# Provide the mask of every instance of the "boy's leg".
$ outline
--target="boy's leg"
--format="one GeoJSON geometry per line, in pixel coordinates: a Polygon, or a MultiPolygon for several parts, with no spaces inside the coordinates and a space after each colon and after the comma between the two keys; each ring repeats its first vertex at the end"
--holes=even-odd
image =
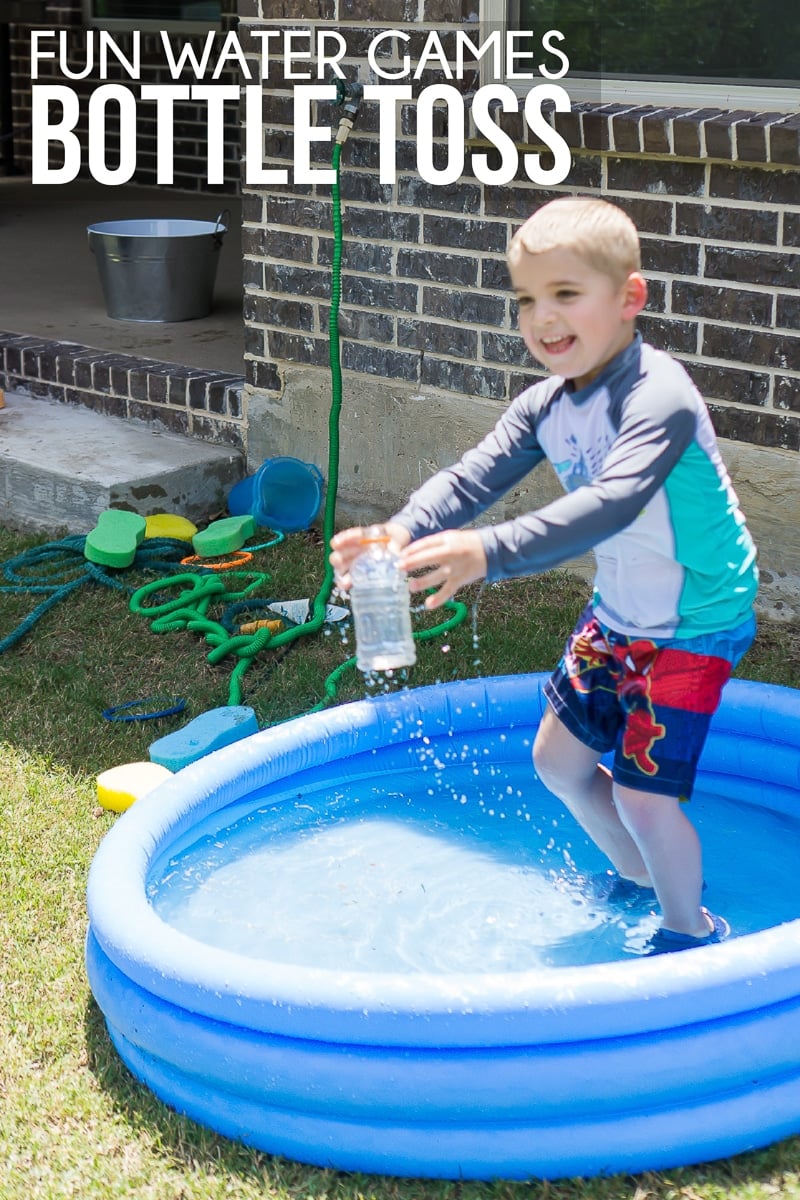
{"type": "Polygon", "coordinates": [[[599,762],[601,754],[574,737],[549,706],[545,710],[535,741],[533,753],[535,770],[545,786],[563,802],[587,834],[610,860],[621,876],[644,886],[652,886],[648,868],[633,836],[622,820],[615,804],[610,773],[599,762]]]}
{"type": "Polygon", "coordinates": [[[701,896],[703,884],[701,847],[697,833],[684,813],[680,802],[676,797],[651,793],[616,784],[614,791],[617,812],[641,854],[662,910],[663,925],[666,929],[704,939],[710,932],[709,925],[701,910],[701,896]]]}
{"type": "Polygon", "coordinates": [[[614,793],[619,815],[637,845],[646,864],[662,910],[664,929],[704,940],[714,933],[718,920],[701,908],[702,856],[698,835],[682,808],[682,800],[691,796],[695,775],[711,719],[718,706],[723,686],[754,636],[755,624],[751,618],[733,630],[655,647],[645,639],[632,641],[618,649],[623,670],[618,691],[626,713],[624,730],[615,750],[614,793]]]}
{"type": "Polygon", "coordinates": [[[612,783],[610,773],[598,762],[600,755],[573,736],[548,706],[543,716],[534,745],[534,766],[542,782],[559,797],[591,839],[606,854],[621,876],[655,889],[666,929],[704,938],[711,932],[700,906],[703,883],[701,850],[698,836],[676,797],[651,793],[612,783]]]}
{"type": "Polygon", "coordinates": [[[534,747],[534,763],[541,778],[562,800],[623,877],[654,888],[663,913],[663,930],[692,939],[719,940],[724,922],[699,906],[703,884],[700,846],[696,832],[681,808],[681,799],[689,797],[710,721],[732,668],[751,642],[756,628],[752,617],[731,631],[667,643],[625,637],[603,630],[587,607],[568,641],[561,662],[544,689],[549,704],[534,747]],[[603,752],[615,749],[614,784],[599,763],[603,752]]]}

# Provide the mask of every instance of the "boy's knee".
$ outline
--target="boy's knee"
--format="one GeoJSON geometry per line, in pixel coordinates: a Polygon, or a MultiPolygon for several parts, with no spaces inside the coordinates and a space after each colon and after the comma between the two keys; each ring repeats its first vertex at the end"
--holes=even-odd
{"type": "Polygon", "coordinates": [[[673,797],[641,791],[616,785],[614,791],[614,798],[618,813],[624,824],[635,836],[646,839],[657,835],[665,819],[669,817],[674,809],[679,808],[679,802],[673,797]]]}
{"type": "Polygon", "coordinates": [[[540,730],[534,742],[532,755],[534,771],[546,786],[551,773],[551,756],[547,744],[546,739],[543,738],[540,730]]]}
{"type": "Polygon", "coordinates": [[[547,709],[537,732],[533,748],[533,764],[535,772],[543,784],[562,799],[579,796],[591,786],[597,769],[599,754],[575,738],[561,721],[551,710],[547,709]]]}
{"type": "Polygon", "coordinates": [[[570,789],[574,783],[575,772],[575,764],[562,744],[562,740],[553,729],[549,728],[549,723],[545,722],[540,727],[534,742],[532,758],[534,770],[541,782],[551,791],[560,795],[565,788],[570,789]]]}

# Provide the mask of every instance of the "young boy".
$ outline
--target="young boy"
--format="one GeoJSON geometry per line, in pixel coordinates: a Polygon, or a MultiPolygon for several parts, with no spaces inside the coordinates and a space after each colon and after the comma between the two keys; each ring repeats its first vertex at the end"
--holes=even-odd
{"type": "MultiPolygon", "coordinates": [[[[555,374],[517,396],[489,435],[457,464],[430,478],[387,525],[407,572],[426,572],[410,580],[413,592],[437,586],[425,605],[435,609],[465,584],[541,572],[593,547],[596,559],[594,591],[546,688],[548,704],[534,746],[535,770],[612,862],[611,888],[620,898],[654,888],[663,919],[647,948],[653,954],[722,941],[730,927],[701,905],[703,881],[699,840],[681,805],[691,794],[698,759],[724,683],[754,637],[755,550],[720,456],[704,403],[680,364],[641,341],[634,324],[647,299],[636,227],[618,207],[598,199],[563,197],[540,207],[513,237],[507,254],[523,337],[533,357],[555,374]],[[516,484],[544,457],[551,462],[567,494],[542,508],[497,525],[467,530],[461,528],[516,484]],[[614,751],[610,773],[599,761],[607,751],[614,751]]],[[[343,531],[332,540],[331,563],[346,588],[360,530],[343,531]]]]}

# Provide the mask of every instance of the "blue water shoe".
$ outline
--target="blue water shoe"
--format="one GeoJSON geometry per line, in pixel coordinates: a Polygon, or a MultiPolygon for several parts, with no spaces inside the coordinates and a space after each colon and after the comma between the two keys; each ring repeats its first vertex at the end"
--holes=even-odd
{"type": "Polygon", "coordinates": [[[702,913],[711,926],[709,933],[704,937],[697,937],[662,927],[655,931],[645,947],[645,954],[651,955],[674,952],[704,946],[721,942],[730,935],[730,926],[724,918],[713,914],[706,908],[701,908],[702,913]]]}
{"type": "Polygon", "coordinates": [[[614,869],[590,875],[586,880],[584,887],[585,892],[590,899],[628,908],[643,908],[650,911],[657,903],[656,893],[652,887],[640,885],[628,878],[622,876],[614,869]]]}

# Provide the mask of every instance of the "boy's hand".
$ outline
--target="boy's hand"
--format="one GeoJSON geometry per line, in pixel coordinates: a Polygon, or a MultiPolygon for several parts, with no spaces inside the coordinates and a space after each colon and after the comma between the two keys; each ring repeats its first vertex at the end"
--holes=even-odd
{"type": "Polygon", "coordinates": [[[486,554],[479,534],[473,530],[451,530],[427,536],[416,541],[401,555],[400,566],[407,571],[425,570],[426,574],[408,579],[411,592],[420,592],[431,586],[439,585],[437,591],[425,599],[425,607],[429,609],[438,608],[448,600],[463,586],[483,578],[487,570],[486,554]]]}
{"type": "MultiPolygon", "coordinates": [[[[366,527],[358,526],[341,531],[331,539],[331,552],[329,561],[334,570],[337,586],[346,591],[351,588],[350,568],[363,549],[362,543],[366,527]]],[[[395,550],[399,551],[406,547],[410,540],[410,534],[405,527],[397,523],[389,522],[383,524],[395,550]]]]}

